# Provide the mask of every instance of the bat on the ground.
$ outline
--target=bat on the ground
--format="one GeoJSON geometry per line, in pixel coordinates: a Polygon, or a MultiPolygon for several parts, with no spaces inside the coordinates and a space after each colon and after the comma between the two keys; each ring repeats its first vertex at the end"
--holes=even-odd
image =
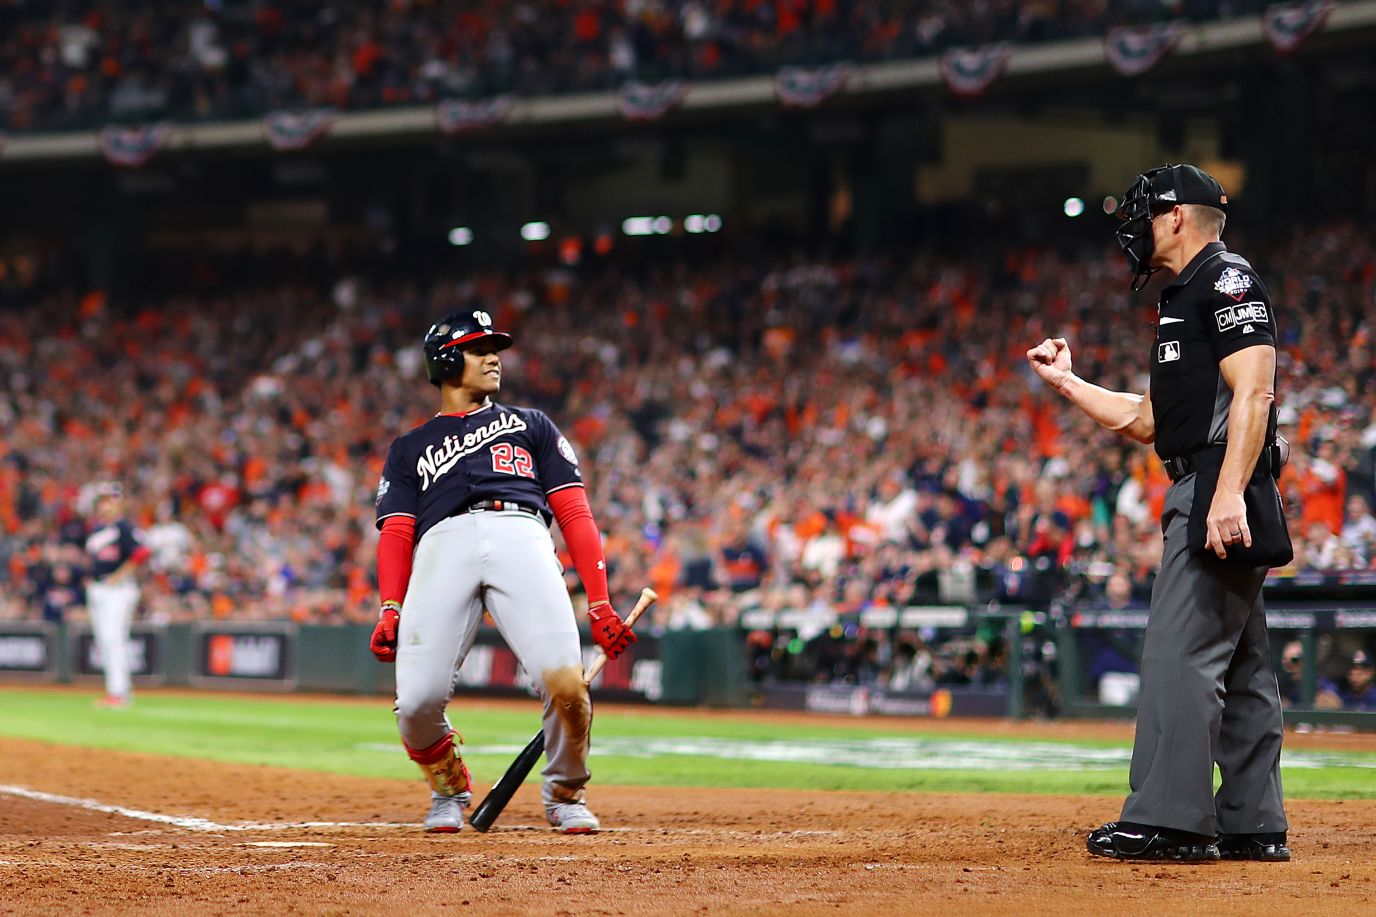
{"type": "MultiPolygon", "coordinates": [[[[540,729],[520,753],[479,805],[468,822],[478,832],[486,832],[504,809],[543,753],[545,746],[544,732],[540,729]]],[[[638,618],[659,598],[653,589],[647,588],[643,589],[635,606],[625,619],[627,628],[633,627],[638,618]]],[[[585,682],[590,685],[608,661],[604,651],[598,655],[585,674],[585,682]]]]}

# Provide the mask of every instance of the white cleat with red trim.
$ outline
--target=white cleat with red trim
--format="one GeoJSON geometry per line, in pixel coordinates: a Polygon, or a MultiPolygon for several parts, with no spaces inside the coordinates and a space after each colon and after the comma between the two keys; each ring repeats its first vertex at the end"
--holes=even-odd
{"type": "Polygon", "coordinates": [[[432,833],[457,833],[464,827],[463,811],[471,802],[471,793],[467,792],[451,796],[447,796],[432,792],[432,805],[424,823],[424,831],[432,833]]]}
{"type": "Polygon", "coordinates": [[[546,815],[549,822],[559,833],[570,834],[596,834],[600,827],[600,823],[596,816],[582,803],[557,803],[546,807],[546,815]]]}

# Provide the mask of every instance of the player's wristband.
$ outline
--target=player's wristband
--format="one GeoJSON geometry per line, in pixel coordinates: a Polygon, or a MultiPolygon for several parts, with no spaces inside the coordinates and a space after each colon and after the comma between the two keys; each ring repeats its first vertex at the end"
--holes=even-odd
{"type": "Polygon", "coordinates": [[[384,613],[390,609],[399,613],[402,607],[400,602],[393,600],[388,600],[381,603],[380,612],[384,613]]]}

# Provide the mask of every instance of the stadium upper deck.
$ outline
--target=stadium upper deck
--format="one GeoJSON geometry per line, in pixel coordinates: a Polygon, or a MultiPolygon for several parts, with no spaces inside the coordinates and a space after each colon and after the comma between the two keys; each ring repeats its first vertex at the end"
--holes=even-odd
{"type": "Polygon", "coordinates": [[[1102,34],[1113,26],[1171,20],[1204,22],[1257,13],[1269,5],[1265,0],[992,0],[976,3],[930,0],[863,3],[846,0],[628,0],[621,2],[454,0],[342,0],[318,5],[237,0],[66,0],[57,4],[0,0],[0,127],[11,131],[56,130],[167,118],[196,121],[249,117],[274,109],[307,106],[363,108],[512,92],[531,96],[617,87],[628,80],[709,79],[772,72],[783,65],[873,61],[927,56],[955,47],[1007,41],[1022,44],[1102,34]]]}

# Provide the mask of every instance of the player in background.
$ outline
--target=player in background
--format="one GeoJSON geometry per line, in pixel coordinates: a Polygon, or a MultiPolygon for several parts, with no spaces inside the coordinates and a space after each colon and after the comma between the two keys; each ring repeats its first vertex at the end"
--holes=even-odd
{"type": "Polygon", "coordinates": [[[432,419],[392,442],[377,493],[378,567],[381,613],[370,644],[379,661],[396,662],[396,717],[404,747],[423,772],[433,796],[425,831],[458,832],[471,797],[471,780],[446,713],[456,674],[471,647],[485,607],[542,698],[547,758],[542,793],[547,820],[562,833],[592,833],[600,824],[585,804],[591,714],[575,615],[547,525],[556,518],[586,591],[593,638],[613,659],[636,639],[610,604],[600,532],[590,511],[575,452],[550,419],[538,410],[509,407],[490,400],[501,386],[501,351],[513,343],[510,334],[494,331],[486,311],[451,313],[431,327],[423,341],[428,377],[439,390],[439,411],[432,419]]]}
{"type": "Polygon", "coordinates": [[[94,509],[96,520],[95,527],[86,539],[85,547],[90,563],[90,579],[86,588],[88,609],[94,638],[100,654],[105,677],[105,697],[97,703],[112,708],[128,708],[132,699],[132,685],[128,647],[130,627],[139,598],[139,588],[133,574],[151,553],[143,544],[141,536],[126,517],[123,487],[117,482],[106,482],[98,487],[94,509]]]}

